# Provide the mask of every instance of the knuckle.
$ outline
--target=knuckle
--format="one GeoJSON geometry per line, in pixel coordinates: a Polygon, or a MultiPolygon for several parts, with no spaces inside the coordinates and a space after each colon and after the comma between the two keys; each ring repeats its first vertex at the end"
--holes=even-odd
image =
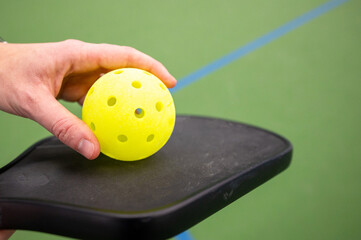
{"type": "Polygon", "coordinates": [[[75,127],[74,124],[72,124],[71,120],[67,118],[60,118],[60,119],[56,121],[53,125],[51,129],[51,131],[57,138],[63,142],[68,142],[68,143],[72,141],[74,137],[73,137],[72,133],[75,127]]]}
{"type": "Polygon", "coordinates": [[[74,39],[67,39],[59,44],[58,47],[57,52],[59,52],[61,57],[59,57],[61,64],[58,65],[64,65],[68,73],[72,73],[74,71],[75,63],[79,62],[83,57],[84,59],[84,54],[87,52],[83,49],[87,49],[88,43],[86,43],[82,41],[74,39]]]}
{"type": "Polygon", "coordinates": [[[127,65],[132,66],[134,66],[138,64],[140,59],[139,58],[140,56],[139,51],[132,47],[128,46],[123,46],[123,49],[127,65]]]}
{"type": "Polygon", "coordinates": [[[151,69],[153,70],[163,68],[165,68],[163,64],[160,62],[154,59],[151,65],[151,69]]]}
{"type": "Polygon", "coordinates": [[[123,46],[123,50],[127,53],[129,54],[133,54],[139,51],[134,48],[130,46],[123,46]]]}
{"type": "Polygon", "coordinates": [[[66,39],[68,40],[64,40],[63,43],[69,46],[77,46],[81,44],[84,44],[84,42],[80,40],[74,39],[66,39]]]}
{"type": "Polygon", "coordinates": [[[77,55],[76,52],[78,52],[81,48],[85,46],[86,43],[79,40],[73,39],[68,39],[64,41],[59,45],[59,51],[63,53],[67,54],[67,57],[70,58],[77,55]]]}

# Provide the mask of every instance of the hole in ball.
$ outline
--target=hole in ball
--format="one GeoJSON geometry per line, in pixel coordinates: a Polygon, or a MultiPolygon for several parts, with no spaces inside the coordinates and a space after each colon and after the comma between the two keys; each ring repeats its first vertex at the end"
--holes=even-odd
{"type": "Polygon", "coordinates": [[[114,106],[115,105],[117,100],[116,99],[114,96],[111,96],[109,97],[107,102],[108,106],[114,106]]]}
{"type": "Polygon", "coordinates": [[[163,108],[163,104],[161,102],[157,102],[156,104],[156,108],[158,112],[161,112],[163,108]]]}
{"type": "Polygon", "coordinates": [[[126,135],[118,135],[118,137],[117,137],[120,142],[126,142],[128,139],[126,135]]]}
{"type": "Polygon", "coordinates": [[[137,108],[134,113],[137,118],[143,118],[145,113],[145,111],[141,108],[137,108]]]}
{"type": "Polygon", "coordinates": [[[147,142],[151,142],[154,138],[154,134],[152,134],[147,137],[147,142]]]}
{"type": "Polygon", "coordinates": [[[162,89],[165,90],[166,90],[166,86],[165,88],[164,84],[161,83],[159,84],[162,89]]]}
{"type": "Polygon", "coordinates": [[[90,126],[93,131],[95,131],[95,125],[92,121],[90,125],[90,126]]]}
{"type": "Polygon", "coordinates": [[[133,81],[132,84],[133,87],[136,88],[141,88],[141,83],[138,81],[133,81]]]}
{"type": "Polygon", "coordinates": [[[123,73],[123,70],[118,70],[113,73],[115,74],[119,74],[123,73]]]}

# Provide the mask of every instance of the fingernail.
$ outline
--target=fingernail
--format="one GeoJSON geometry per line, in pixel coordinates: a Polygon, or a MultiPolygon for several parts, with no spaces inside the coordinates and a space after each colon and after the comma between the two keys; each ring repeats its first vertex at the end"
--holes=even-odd
{"type": "Polygon", "coordinates": [[[89,141],[85,139],[82,139],[79,144],[78,147],[78,152],[82,154],[84,156],[89,159],[93,155],[94,149],[94,144],[89,141]]]}

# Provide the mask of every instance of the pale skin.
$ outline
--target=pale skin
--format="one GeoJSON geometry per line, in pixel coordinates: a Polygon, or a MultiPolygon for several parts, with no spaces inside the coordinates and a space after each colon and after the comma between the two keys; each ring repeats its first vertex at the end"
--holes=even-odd
{"type": "MultiPolygon", "coordinates": [[[[139,68],[151,72],[163,81],[167,87],[171,88],[176,85],[176,80],[162,64],[149,56],[130,47],[106,44],[95,44],[87,43],[76,40],[67,40],[62,42],[34,44],[0,44],[0,110],[36,121],[64,143],[90,160],[95,159],[100,153],[100,146],[95,136],[86,124],[70,112],[56,100],[63,99],[67,101],[83,103],[86,93],[94,82],[104,73],[118,68],[129,67],[139,68]]],[[[13,234],[14,230],[0,230],[0,240],[8,239],[13,234]]]]}

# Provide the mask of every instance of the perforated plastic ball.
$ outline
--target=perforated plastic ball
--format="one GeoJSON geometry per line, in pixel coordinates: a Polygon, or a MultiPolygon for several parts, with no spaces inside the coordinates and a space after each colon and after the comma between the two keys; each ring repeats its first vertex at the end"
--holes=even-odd
{"type": "Polygon", "coordinates": [[[89,90],[84,101],[82,113],[83,121],[92,129],[100,144],[101,152],[110,157],[118,160],[131,161],[143,159],[154,154],[164,146],[170,137],[174,128],[175,120],[175,106],[171,95],[167,88],[162,81],[152,74],[143,70],[132,68],[124,68],[109,72],[98,79],[89,90]]]}

